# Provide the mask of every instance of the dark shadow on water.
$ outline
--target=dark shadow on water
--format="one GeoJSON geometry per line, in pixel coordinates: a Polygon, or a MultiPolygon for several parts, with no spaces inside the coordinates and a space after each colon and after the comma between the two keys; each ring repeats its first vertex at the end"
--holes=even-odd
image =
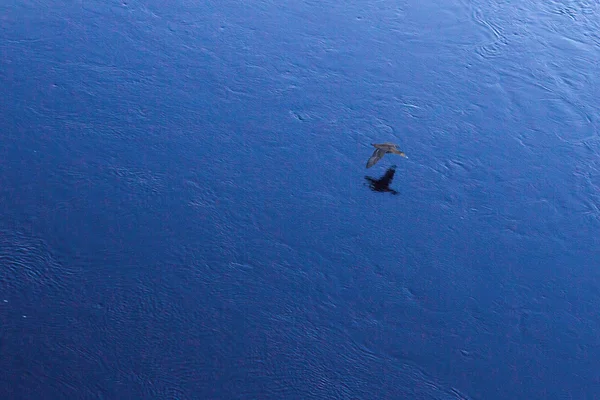
{"type": "Polygon", "coordinates": [[[377,179],[373,178],[374,177],[365,176],[365,178],[369,184],[370,189],[377,192],[389,192],[396,196],[399,193],[389,187],[393,180],[395,174],[395,170],[396,166],[394,165],[389,168],[381,178],[377,179]]]}

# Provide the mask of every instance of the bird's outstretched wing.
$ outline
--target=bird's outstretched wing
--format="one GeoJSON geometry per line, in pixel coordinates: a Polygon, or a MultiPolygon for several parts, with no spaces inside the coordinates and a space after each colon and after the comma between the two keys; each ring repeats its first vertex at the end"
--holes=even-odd
{"type": "Polygon", "coordinates": [[[367,163],[366,168],[369,168],[376,164],[385,154],[385,151],[380,149],[376,149],[373,153],[371,157],[369,159],[367,163]]]}

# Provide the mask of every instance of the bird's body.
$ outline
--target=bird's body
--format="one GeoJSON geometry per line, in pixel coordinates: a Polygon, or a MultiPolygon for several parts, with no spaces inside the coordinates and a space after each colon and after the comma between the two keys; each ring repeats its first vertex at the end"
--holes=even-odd
{"type": "Polygon", "coordinates": [[[406,157],[405,153],[397,149],[397,145],[392,143],[387,142],[380,144],[371,144],[376,148],[372,155],[369,159],[365,168],[369,168],[376,164],[384,155],[389,153],[396,154],[401,156],[406,157]]]}

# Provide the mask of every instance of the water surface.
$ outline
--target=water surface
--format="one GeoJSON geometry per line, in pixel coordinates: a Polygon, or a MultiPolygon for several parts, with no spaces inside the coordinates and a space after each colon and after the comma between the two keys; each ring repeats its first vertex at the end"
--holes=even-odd
{"type": "Polygon", "coordinates": [[[20,2],[12,0],[0,6],[0,397],[9,399],[105,399],[144,398],[185,399],[383,399],[596,399],[600,391],[600,322],[598,120],[600,34],[599,5],[590,1],[386,1],[273,3],[128,1],[20,2]],[[388,155],[368,172],[364,167],[374,142],[396,141],[409,159],[388,155]],[[392,164],[398,165],[389,192],[372,191],[365,176],[379,179],[392,164]]]}

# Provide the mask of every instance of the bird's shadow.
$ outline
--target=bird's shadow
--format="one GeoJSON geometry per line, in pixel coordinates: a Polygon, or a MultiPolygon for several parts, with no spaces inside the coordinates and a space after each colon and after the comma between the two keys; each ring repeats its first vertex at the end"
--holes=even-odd
{"type": "Polygon", "coordinates": [[[398,192],[388,186],[392,183],[395,173],[396,166],[394,165],[389,168],[381,178],[377,179],[369,176],[365,176],[365,179],[368,183],[371,190],[377,192],[387,192],[397,196],[398,192]]]}

